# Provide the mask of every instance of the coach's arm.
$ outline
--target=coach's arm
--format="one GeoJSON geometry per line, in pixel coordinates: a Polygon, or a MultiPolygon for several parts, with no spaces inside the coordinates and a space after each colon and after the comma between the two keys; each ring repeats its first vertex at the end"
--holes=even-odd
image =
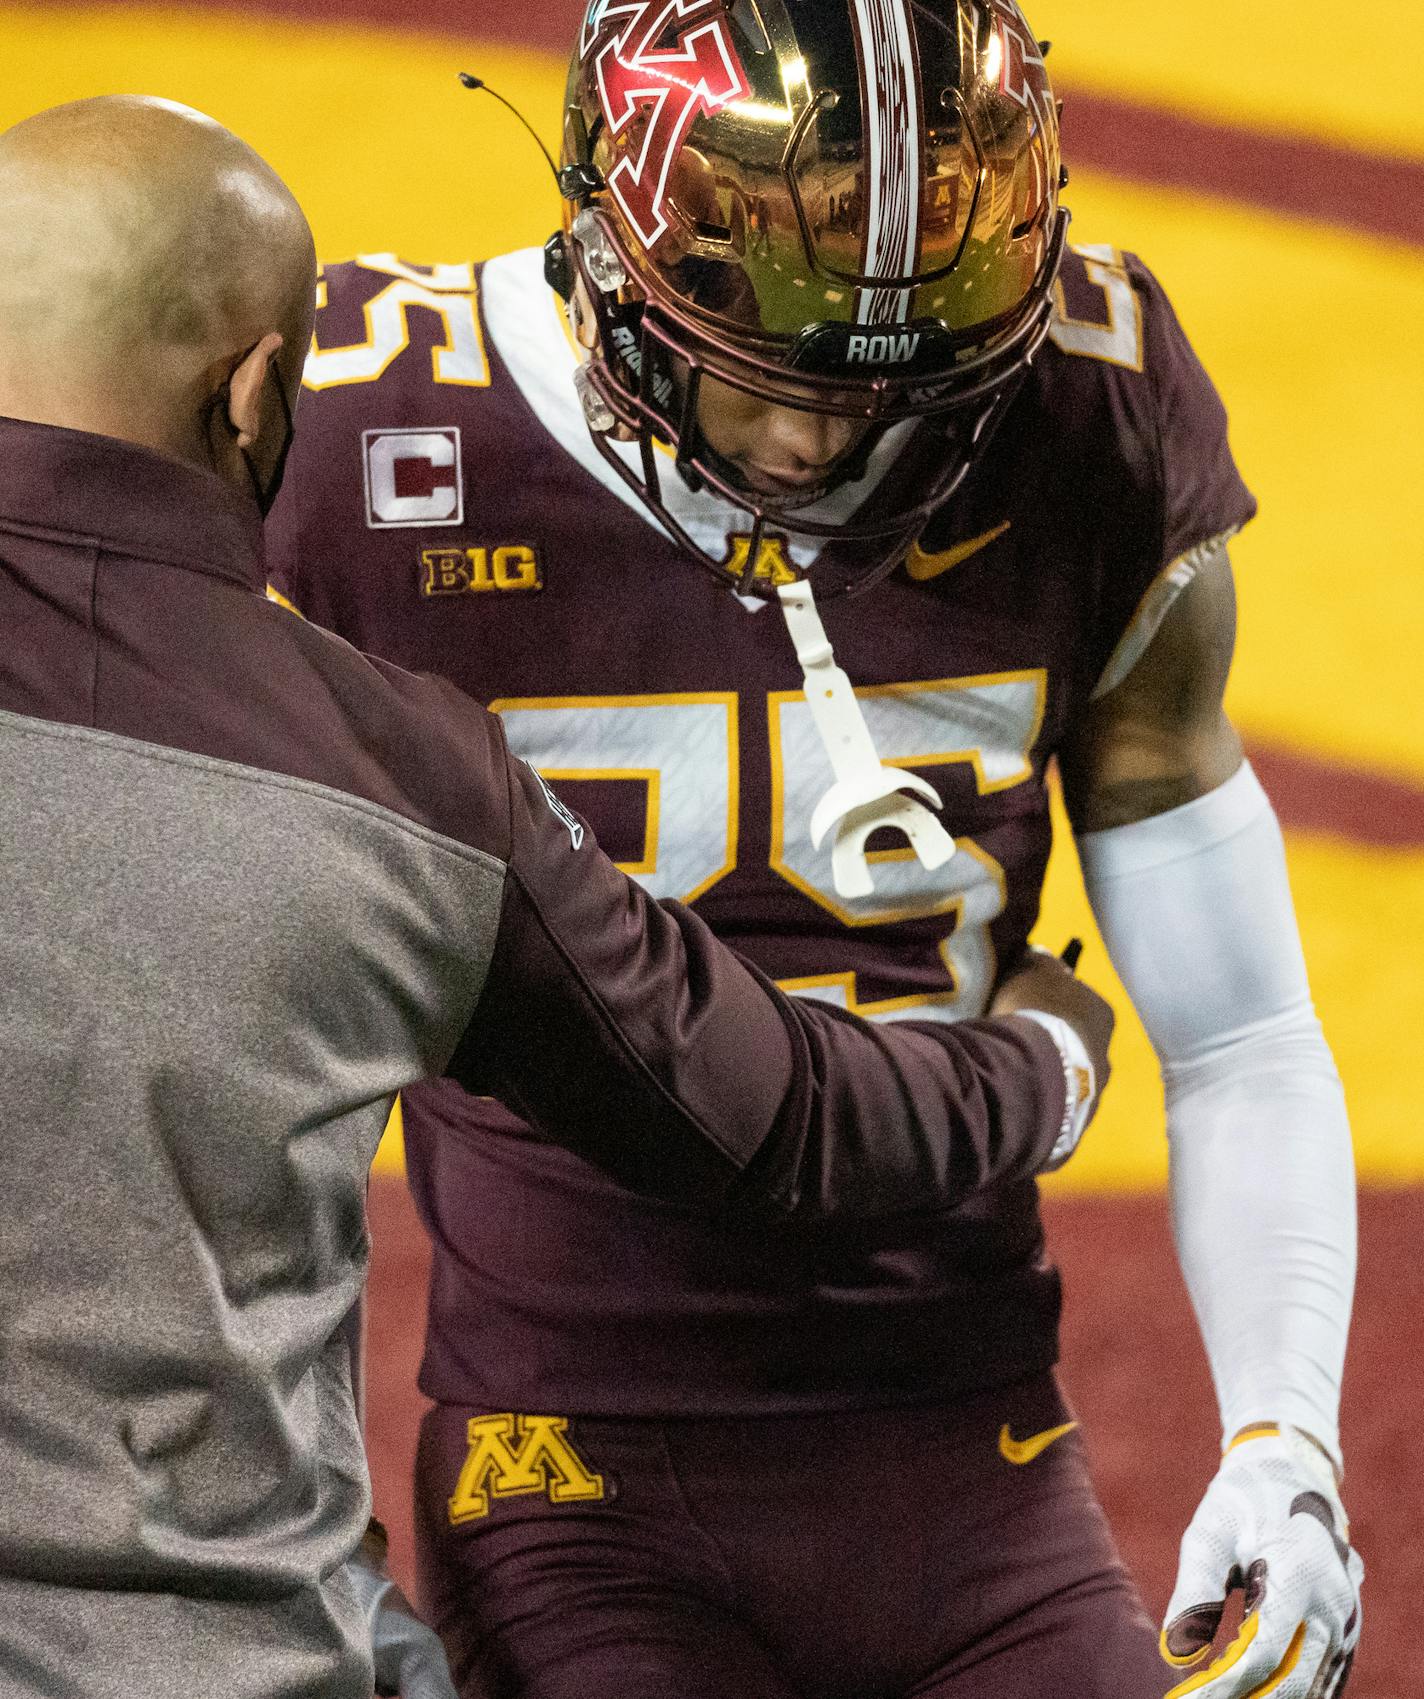
{"type": "Polygon", "coordinates": [[[872,1215],[944,1209],[984,1186],[1037,1174],[1081,1131],[1095,1086],[1072,1061],[1079,1027],[1104,1068],[1111,1015],[1104,1003],[1060,968],[1050,977],[1057,1023],[1021,1015],[949,1024],[870,1023],[821,1003],[789,997],[717,939],[691,910],[653,901],[599,852],[585,826],[561,807],[529,767],[507,754],[497,722],[482,716],[483,734],[495,740],[511,786],[508,873],[494,954],[477,1012],[447,1071],[469,1090],[498,1097],[537,1128],[639,1190],[697,1204],[811,1213],[872,1215]]]}

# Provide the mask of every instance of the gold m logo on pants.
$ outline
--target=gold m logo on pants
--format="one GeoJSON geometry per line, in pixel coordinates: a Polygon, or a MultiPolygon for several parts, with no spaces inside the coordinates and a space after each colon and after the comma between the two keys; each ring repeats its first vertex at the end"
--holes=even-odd
{"type": "Polygon", "coordinates": [[[471,1418],[468,1424],[469,1450],[448,1509],[452,1526],[488,1515],[491,1499],[546,1492],[552,1504],[603,1499],[604,1480],[584,1465],[565,1436],[569,1420],[561,1417],[494,1414],[471,1418]]]}

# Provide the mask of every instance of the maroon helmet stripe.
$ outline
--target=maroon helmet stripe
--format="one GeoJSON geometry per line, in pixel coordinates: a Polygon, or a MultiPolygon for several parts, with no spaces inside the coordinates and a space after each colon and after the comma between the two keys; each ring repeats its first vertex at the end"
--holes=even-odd
{"type": "MultiPolygon", "coordinates": [[[[863,264],[864,277],[902,282],[914,274],[920,242],[922,162],[922,122],[915,33],[909,0],[853,0],[852,17],[861,69],[863,120],[867,137],[863,264]]],[[[856,321],[867,325],[907,321],[912,293],[902,287],[871,287],[858,291],[856,321]]]]}

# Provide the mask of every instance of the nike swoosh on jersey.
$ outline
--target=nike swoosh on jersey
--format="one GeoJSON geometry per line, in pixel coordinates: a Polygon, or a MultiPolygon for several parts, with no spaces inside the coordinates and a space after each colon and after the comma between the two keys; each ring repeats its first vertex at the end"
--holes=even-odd
{"type": "Polygon", "coordinates": [[[1077,1428],[1079,1424],[1074,1421],[1032,1435],[1021,1441],[1016,1441],[1012,1437],[1009,1425],[1005,1424],[1001,1430],[998,1443],[1000,1453],[1007,1462],[1016,1466],[1023,1466],[1032,1462],[1057,1441],[1077,1428]]]}
{"type": "Polygon", "coordinates": [[[1007,520],[986,532],[943,551],[926,553],[917,542],[907,554],[906,567],[910,577],[918,581],[931,580],[976,554],[1010,529],[1012,522],[1007,520]]]}

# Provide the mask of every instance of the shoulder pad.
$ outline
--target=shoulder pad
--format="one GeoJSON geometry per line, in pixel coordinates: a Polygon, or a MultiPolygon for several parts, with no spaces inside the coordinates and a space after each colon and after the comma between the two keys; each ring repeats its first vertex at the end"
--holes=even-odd
{"type": "Polygon", "coordinates": [[[325,267],[318,282],[316,330],[304,373],[304,388],[316,392],[344,385],[376,382],[407,350],[415,360],[425,351],[435,383],[487,388],[491,374],[478,307],[476,266],[471,262],[418,267],[385,252],[325,267]]]}

